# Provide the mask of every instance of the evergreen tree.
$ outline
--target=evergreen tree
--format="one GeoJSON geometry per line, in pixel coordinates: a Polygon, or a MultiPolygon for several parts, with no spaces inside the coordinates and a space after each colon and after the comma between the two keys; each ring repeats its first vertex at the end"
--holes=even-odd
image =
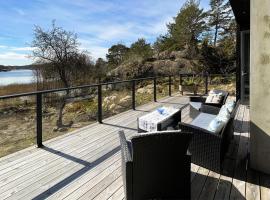
{"type": "Polygon", "coordinates": [[[95,75],[99,82],[101,82],[102,79],[106,77],[106,75],[108,68],[107,70],[107,65],[106,61],[102,58],[98,58],[95,64],[95,75]]]}
{"type": "Polygon", "coordinates": [[[209,11],[209,28],[210,26],[213,30],[214,34],[214,40],[213,42],[215,47],[217,44],[217,42],[219,37],[222,33],[223,32],[227,32],[230,24],[232,20],[232,14],[231,7],[228,1],[222,0],[210,0],[210,5],[211,9],[209,11]]]}
{"type": "Polygon", "coordinates": [[[203,10],[199,8],[199,1],[193,0],[187,0],[187,1],[181,9],[179,13],[175,18],[175,22],[168,25],[169,33],[169,34],[174,42],[173,43],[172,50],[180,50],[186,47],[188,48],[190,57],[193,57],[197,55],[198,51],[197,46],[199,39],[200,35],[205,31],[207,30],[207,25],[205,21],[205,19],[207,15],[203,10]]]}
{"type": "Polygon", "coordinates": [[[205,70],[210,73],[225,73],[234,72],[236,68],[235,64],[236,56],[236,23],[237,22],[233,21],[228,25],[228,28],[226,32],[224,31],[221,38],[218,43],[217,46],[213,46],[210,41],[207,37],[204,38],[201,49],[201,63],[206,67],[205,70]]]}
{"type": "Polygon", "coordinates": [[[151,44],[146,42],[147,41],[143,38],[142,38],[140,39],[139,39],[135,42],[132,44],[131,45],[129,53],[129,55],[132,54],[134,54],[142,58],[143,60],[149,58],[153,55],[153,51],[151,47],[151,44]]]}
{"type": "Polygon", "coordinates": [[[129,50],[129,48],[124,45],[119,43],[120,44],[113,45],[108,51],[108,55],[107,53],[106,57],[108,61],[109,66],[112,68],[119,66],[123,61],[126,55],[129,50]]]}

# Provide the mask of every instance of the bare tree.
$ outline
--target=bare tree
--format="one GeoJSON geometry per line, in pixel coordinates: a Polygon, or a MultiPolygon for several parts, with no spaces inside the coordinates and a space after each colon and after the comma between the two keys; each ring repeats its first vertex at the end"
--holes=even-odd
{"type": "MultiPolygon", "coordinates": [[[[81,70],[83,68],[90,67],[86,64],[90,62],[88,57],[84,52],[80,52],[78,47],[79,47],[78,39],[76,34],[72,32],[64,30],[62,27],[57,27],[53,20],[51,30],[43,30],[40,26],[35,26],[34,31],[34,38],[32,42],[33,51],[32,55],[36,62],[45,66],[47,66],[43,64],[48,64],[47,67],[43,67],[43,73],[47,71],[47,74],[53,74],[54,77],[62,82],[63,86],[67,88],[71,86],[73,76],[73,72],[81,70]]],[[[66,90],[65,96],[61,97],[61,102],[60,102],[58,119],[56,124],[58,128],[72,125],[72,122],[66,125],[63,124],[63,111],[67,102],[66,102],[70,94],[70,90],[66,90]]]]}

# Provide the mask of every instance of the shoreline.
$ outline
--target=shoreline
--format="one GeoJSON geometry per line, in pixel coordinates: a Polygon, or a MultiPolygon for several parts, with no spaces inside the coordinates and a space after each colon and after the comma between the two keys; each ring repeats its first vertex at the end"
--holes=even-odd
{"type": "Polygon", "coordinates": [[[33,70],[27,69],[12,69],[10,70],[0,71],[0,87],[11,86],[11,85],[30,84],[35,83],[35,79],[33,70]]]}

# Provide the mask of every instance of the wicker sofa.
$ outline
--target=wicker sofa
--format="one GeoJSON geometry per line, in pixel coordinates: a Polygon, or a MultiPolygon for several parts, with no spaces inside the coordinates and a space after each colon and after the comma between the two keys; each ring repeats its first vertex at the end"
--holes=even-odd
{"type": "Polygon", "coordinates": [[[186,133],[178,131],[170,131],[151,133],[147,133],[132,137],[131,141],[127,141],[123,131],[119,132],[121,146],[122,160],[122,175],[126,200],[162,199],[190,199],[190,186],[191,164],[191,157],[187,152],[190,141],[192,137],[192,133],[186,133]]]}
{"type": "Polygon", "coordinates": [[[229,92],[221,90],[215,90],[217,89],[213,90],[211,90],[215,93],[222,93],[223,98],[221,102],[219,104],[207,103],[206,102],[207,97],[203,96],[194,96],[190,97],[190,102],[194,102],[201,103],[203,105],[207,105],[214,106],[220,108],[225,104],[227,99],[229,95],[229,92]]]}
{"type": "Polygon", "coordinates": [[[189,146],[189,150],[192,155],[192,162],[196,164],[212,170],[218,172],[220,172],[222,168],[222,162],[223,160],[231,140],[233,137],[234,128],[233,126],[235,115],[238,109],[239,103],[238,101],[230,115],[230,118],[221,131],[217,133],[213,133],[207,130],[203,127],[210,121],[216,117],[219,112],[220,108],[212,106],[207,105],[203,105],[195,118],[189,123],[180,122],[178,128],[182,131],[193,132],[193,138],[189,146]],[[199,127],[198,123],[201,123],[199,127]]]}

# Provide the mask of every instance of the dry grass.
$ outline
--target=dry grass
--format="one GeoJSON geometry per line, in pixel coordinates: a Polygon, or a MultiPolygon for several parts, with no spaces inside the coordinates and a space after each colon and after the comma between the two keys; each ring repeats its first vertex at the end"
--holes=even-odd
{"type": "Polygon", "coordinates": [[[0,96],[9,95],[15,94],[22,93],[32,92],[37,90],[37,85],[35,83],[32,83],[28,84],[13,84],[5,86],[0,86],[0,96]]]}

